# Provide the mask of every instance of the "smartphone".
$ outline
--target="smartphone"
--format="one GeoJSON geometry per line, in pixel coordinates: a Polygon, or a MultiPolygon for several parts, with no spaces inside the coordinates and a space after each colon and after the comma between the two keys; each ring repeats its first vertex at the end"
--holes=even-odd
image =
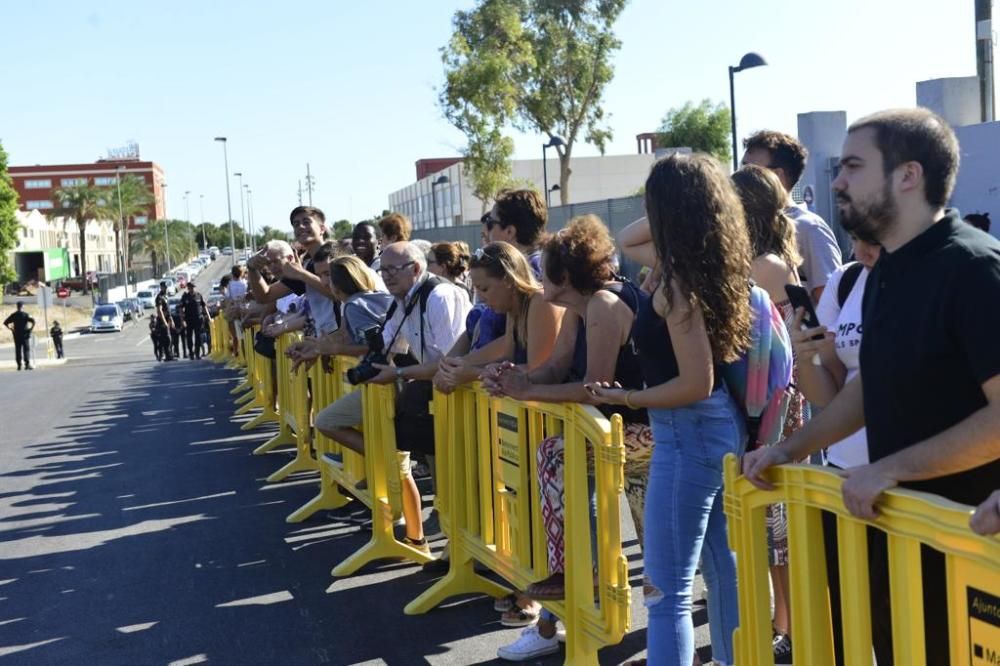
{"type": "MultiPolygon", "coordinates": [[[[821,325],[813,305],[811,297],[807,290],[800,285],[786,284],[785,290],[793,309],[804,308],[805,312],[803,323],[806,328],[815,328],[821,325]]],[[[822,340],[824,336],[822,334],[813,336],[812,340],[822,340]]]]}

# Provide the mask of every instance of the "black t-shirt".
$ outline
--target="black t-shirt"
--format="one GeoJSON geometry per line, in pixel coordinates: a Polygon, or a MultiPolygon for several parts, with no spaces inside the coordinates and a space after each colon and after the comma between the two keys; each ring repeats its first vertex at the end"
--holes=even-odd
{"type": "MultiPolygon", "coordinates": [[[[893,253],[884,252],[866,282],[863,313],[864,332],[860,354],[869,455],[873,462],[946,431],[988,404],[981,385],[1000,372],[1000,242],[951,214],[893,253]]],[[[971,470],[932,480],[902,484],[907,488],[933,493],[964,504],[978,504],[1000,485],[1000,459],[971,470]]]]}
{"type": "MultiPolygon", "coordinates": [[[[294,293],[300,296],[306,293],[306,288],[305,282],[295,279],[283,278],[279,281],[289,288],[294,293]]],[[[305,264],[305,269],[309,272],[315,274],[314,267],[314,263],[312,259],[308,258],[305,264]]]]}
{"type": "Polygon", "coordinates": [[[35,323],[34,320],[28,313],[21,310],[13,313],[4,320],[4,325],[13,324],[14,328],[13,334],[17,337],[22,337],[29,334],[31,330],[28,326],[29,321],[33,329],[35,323]]]}
{"type": "Polygon", "coordinates": [[[188,292],[183,295],[180,302],[186,320],[193,322],[199,320],[203,317],[202,307],[204,306],[204,300],[201,294],[196,292],[188,292]]]}

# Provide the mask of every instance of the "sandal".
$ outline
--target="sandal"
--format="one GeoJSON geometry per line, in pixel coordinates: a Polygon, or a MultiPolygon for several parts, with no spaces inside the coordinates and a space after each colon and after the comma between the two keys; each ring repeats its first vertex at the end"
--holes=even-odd
{"type": "Polygon", "coordinates": [[[524,591],[525,595],[533,599],[540,600],[558,601],[565,599],[565,582],[563,573],[554,573],[547,578],[532,584],[524,591]]]}
{"type": "Polygon", "coordinates": [[[510,610],[516,606],[517,595],[511,593],[504,597],[498,598],[494,600],[494,610],[497,612],[504,613],[510,610]]]}
{"type": "Polygon", "coordinates": [[[540,606],[524,609],[518,607],[515,602],[513,607],[501,615],[501,625],[505,627],[517,628],[530,626],[534,624],[538,621],[540,613],[540,606]]]}

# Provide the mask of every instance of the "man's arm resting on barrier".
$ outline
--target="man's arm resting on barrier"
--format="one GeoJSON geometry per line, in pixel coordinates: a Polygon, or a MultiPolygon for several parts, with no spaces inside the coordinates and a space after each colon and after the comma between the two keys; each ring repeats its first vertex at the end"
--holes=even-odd
{"type": "Polygon", "coordinates": [[[845,470],[841,473],[846,479],[843,489],[845,504],[854,516],[870,520],[877,516],[875,504],[880,494],[902,482],[926,480],[963,472],[992,462],[1000,458],[1000,375],[996,375],[981,385],[988,403],[964,420],[925,441],[915,444],[873,463],[845,470]]]}
{"type": "Polygon", "coordinates": [[[819,415],[778,445],[760,448],[745,455],[742,462],[743,474],[756,487],[771,491],[774,487],[762,474],[771,467],[800,460],[851,435],[865,425],[864,415],[862,377],[860,373],[845,385],[843,389],[819,415]]]}

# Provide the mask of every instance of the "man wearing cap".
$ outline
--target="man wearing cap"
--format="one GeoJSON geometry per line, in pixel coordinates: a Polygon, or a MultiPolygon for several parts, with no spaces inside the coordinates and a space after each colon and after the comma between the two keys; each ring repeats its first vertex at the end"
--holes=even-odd
{"type": "Polygon", "coordinates": [[[154,317],[155,325],[153,335],[154,348],[160,350],[156,358],[168,361],[175,360],[171,349],[170,330],[173,324],[169,310],[169,304],[167,294],[167,284],[164,280],[160,285],[160,290],[154,301],[154,317]]]}

